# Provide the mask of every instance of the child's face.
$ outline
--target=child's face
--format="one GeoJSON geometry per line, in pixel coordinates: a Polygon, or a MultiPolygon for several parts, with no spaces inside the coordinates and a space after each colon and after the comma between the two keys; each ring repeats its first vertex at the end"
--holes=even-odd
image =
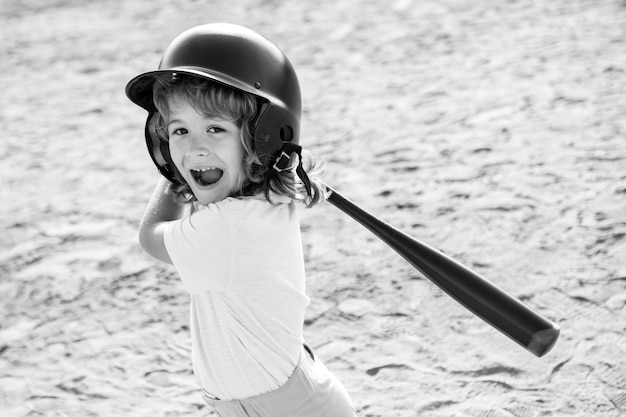
{"type": "Polygon", "coordinates": [[[167,127],[169,138],[169,148],[172,160],[199,202],[204,205],[222,200],[237,193],[241,187],[246,178],[243,167],[244,150],[240,138],[240,129],[234,122],[206,116],[199,113],[187,103],[181,100],[169,101],[169,123],[167,127]]]}

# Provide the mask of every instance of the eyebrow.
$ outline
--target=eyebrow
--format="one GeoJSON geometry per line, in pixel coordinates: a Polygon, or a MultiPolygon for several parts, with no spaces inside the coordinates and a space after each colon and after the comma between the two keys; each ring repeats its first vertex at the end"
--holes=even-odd
{"type": "Polygon", "coordinates": [[[173,119],[175,120],[170,120],[167,125],[168,127],[173,124],[178,123],[182,123],[182,121],[178,119],[173,119]]]}
{"type": "MultiPolygon", "coordinates": [[[[217,124],[224,123],[230,123],[236,125],[237,125],[237,119],[225,119],[208,116],[205,116],[204,119],[213,122],[217,124]]],[[[179,119],[172,119],[174,120],[170,120],[167,124],[168,127],[173,124],[177,123],[184,124],[184,121],[183,121],[179,119]]]]}

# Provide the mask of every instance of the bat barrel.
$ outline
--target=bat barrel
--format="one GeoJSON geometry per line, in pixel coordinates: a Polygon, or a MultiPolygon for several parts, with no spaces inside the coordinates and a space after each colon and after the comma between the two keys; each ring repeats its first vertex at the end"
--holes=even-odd
{"type": "Polygon", "coordinates": [[[328,201],[360,223],[393,249],[432,282],[462,305],[538,357],[545,355],[555,344],[560,332],[559,327],[475,272],[434,248],[402,232],[367,212],[329,187],[330,194],[328,201]]]}

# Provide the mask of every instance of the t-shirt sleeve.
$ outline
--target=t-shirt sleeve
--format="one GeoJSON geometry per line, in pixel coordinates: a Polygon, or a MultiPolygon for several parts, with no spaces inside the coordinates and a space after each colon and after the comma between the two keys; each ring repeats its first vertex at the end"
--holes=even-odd
{"type": "Polygon", "coordinates": [[[177,271],[186,290],[190,293],[201,293],[209,290],[218,291],[223,291],[228,284],[232,271],[232,235],[227,217],[218,206],[213,205],[194,213],[189,217],[169,223],[165,230],[164,237],[165,246],[172,262],[177,271]]]}

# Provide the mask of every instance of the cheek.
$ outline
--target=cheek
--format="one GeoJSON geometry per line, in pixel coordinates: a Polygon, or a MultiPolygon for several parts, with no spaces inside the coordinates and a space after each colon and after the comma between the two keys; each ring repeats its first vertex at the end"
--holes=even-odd
{"type": "Polygon", "coordinates": [[[235,146],[231,149],[231,163],[234,164],[239,165],[241,171],[243,169],[245,155],[245,152],[243,146],[240,141],[237,141],[235,146]]]}
{"type": "Polygon", "coordinates": [[[184,152],[179,143],[170,141],[168,146],[169,150],[170,156],[175,165],[178,167],[182,160],[182,156],[183,152],[184,152]]]}
{"type": "Polygon", "coordinates": [[[238,188],[247,181],[247,177],[245,173],[244,158],[244,154],[243,150],[242,150],[235,153],[232,157],[231,162],[233,167],[236,174],[234,178],[233,178],[236,183],[238,188]]]}
{"type": "Polygon", "coordinates": [[[180,141],[175,140],[171,140],[168,142],[169,150],[171,155],[178,155],[182,154],[181,144],[180,141]]]}

